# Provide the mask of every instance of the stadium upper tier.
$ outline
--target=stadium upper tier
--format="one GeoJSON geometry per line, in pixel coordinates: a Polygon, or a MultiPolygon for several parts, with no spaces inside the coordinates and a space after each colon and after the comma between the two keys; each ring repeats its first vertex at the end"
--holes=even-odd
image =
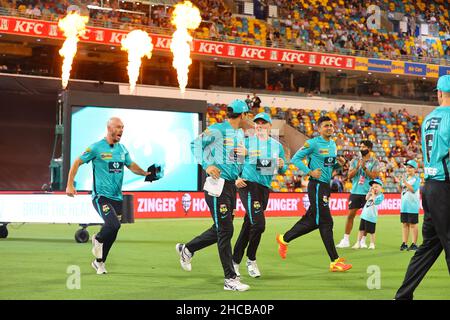
{"type": "MultiPolygon", "coordinates": [[[[192,0],[200,9],[203,21],[195,33],[196,38],[207,39],[262,46],[286,48],[320,52],[327,52],[376,58],[396,59],[444,64],[445,60],[450,61],[450,27],[449,16],[450,6],[447,0],[420,0],[416,1],[402,0],[380,0],[368,2],[360,0],[339,1],[323,0],[274,0],[270,2],[277,7],[277,18],[268,17],[266,6],[262,6],[265,13],[257,17],[232,14],[222,0],[192,0]],[[366,9],[372,3],[382,9],[379,29],[370,29],[367,23],[372,14],[366,9]],[[426,28],[428,37],[421,36],[426,28]]],[[[174,30],[170,23],[171,7],[163,6],[155,6],[151,8],[142,4],[111,1],[40,1],[30,1],[0,0],[0,15],[14,15],[47,20],[56,20],[66,13],[67,8],[73,5],[79,6],[83,12],[90,15],[90,25],[119,29],[130,29],[144,26],[153,33],[172,34],[174,30]]]]}
{"type": "MultiPolygon", "coordinates": [[[[334,121],[336,130],[335,139],[338,149],[338,154],[342,155],[349,161],[358,155],[360,141],[368,139],[374,143],[373,154],[380,162],[380,177],[385,183],[384,192],[399,192],[398,188],[394,181],[394,177],[398,177],[405,173],[404,163],[411,158],[421,163],[422,156],[420,148],[420,127],[422,123],[423,117],[409,114],[406,109],[396,112],[388,110],[372,114],[359,110],[347,109],[343,107],[335,111],[328,111],[282,108],[275,107],[252,108],[252,116],[262,111],[271,114],[272,118],[284,120],[309,138],[317,135],[315,125],[320,116],[327,115],[334,121]]],[[[285,174],[275,176],[272,185],[273,191],[286,192],[298,192],[305,191],[307,176],[300,180],[297,176],[302,175],[294,165],[290,165],[285,174]]],[[[207,121],[208,125],[224,121],[226,114],[226,105],[220,104],[209,104],[207,121]]],[[[342,177],[343,191],[350,192],[352,183],[346,179],[348,170],[348,163],[342,171],[335,174],[340,180],[342,177]]],[[[423,178],[423,170],[419,170],[420,174],[423,178]]]]}

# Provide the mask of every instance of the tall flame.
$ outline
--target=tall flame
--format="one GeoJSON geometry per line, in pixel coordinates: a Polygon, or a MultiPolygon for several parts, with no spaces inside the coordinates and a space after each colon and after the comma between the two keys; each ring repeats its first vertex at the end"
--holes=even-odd
{"type": "Polygon", "coordinates": [[[60,19],[58,23],[58,27],[62,30],[66,39],[63,44],[62,48],[59,50],[59,54],[64,58],[62,68],[62,85],[64,90],[66,88],[70,77],[70,72],[72,68],[73,60],[77,51],[77,44],[79,40],[79,37],[84,35],[86,31],[86,25],[90,17],[84,16],[80,16],[76,11],[70,11],[64,18],[60,19]]]}
{"type": "Polygon", "coordinates": [[[128,52],[128,64],[127,68],[128,72],[130,88],[130,93],[134,92],[137,80],[138,80],[140,67],[141,65],[142,59],[145,55],[149,60],[151,57],[153,48],[152,39],[147,32],[140,30],[133,30],[124,37],[121,42],[121,50],[128,52]]]}
{"type": "Polygon", "coordinates": [[[177,77],[181,93],[184,93],[188,82],[189,67],[192,63],[190,56],[190,46],[193,39],[187,30],[194,30],[201,24],[201,17],[199,9],[193,5],[189,0],[176,5],[170,22],[178,29],[173,34],[170,48],[174,56],[173,62],[173,66],[177,71],[177,77]]]}

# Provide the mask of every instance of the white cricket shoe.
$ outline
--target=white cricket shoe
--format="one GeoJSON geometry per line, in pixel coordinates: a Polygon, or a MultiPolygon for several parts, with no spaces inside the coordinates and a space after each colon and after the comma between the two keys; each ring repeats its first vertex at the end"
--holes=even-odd
{"type": "Polygon", "coordinates": [[[360,248],[363,249],[368,248],[366,243],[364,242],[360,242],[360,248]]]}
{"type": "Polygon", "coordinates": [[[335,246],[338,248],[346,248],[350,247],[350,243],[349,240],[342,239],[338,245],[335,246]]]}
{"type": "Polygon", "coordinates": [[[91,266],[95,269],[97,274],[107,274],[107,272],[105,268],[105,263],[103,262],[97,262],[95,259],[91,264],[91,266]]]}
{"type": "Polygon", "coordinates": [[[371,249],[374,250],[375,248],[375,244],[374,243],[370,243],[369,248],[367,249],[371,249]]]}
{"type": "Polygon", "coordinates": [[[352,248],[355,249],[360,249],[361,247],[361,245],[359,241],[357,241],[353,246],[352,248]]]}
{"type": "Polygon", "coordinates": [[[239,269],[240,269],[240,265],[236,263],[233,261],[233,264],[234,270],[236,274],[236,276],[240,278],[241,275],[239,269]]]}
{"type": "Polygon", "coordinates": [[[186,244],[178,243],[176,245],[176,250],[180,257],[180,263],[182,268],[186,271],[191,271],[192,269],[191,263],[192,257],[193,256],[188,250],[185,245],[186,244]]]}
{"type": "Polygon", "coordinates": [[[257,265],[256,260],[255,261],[249,260],[247,260],[247,267],[248,273],[251,277],[256,278],[261,276],[261,274],[257,265]]]}
{"type": "Polygon", "coordinates": [[[225,279],[224,282],[224,290],[235,291],[247,291],[250,287],[251,286],[241,283],[240,280],[237,278],[233,278],[235,279],[225,279]]]}
{"type": "Polygon", "coordinates": [[[96,259],[102,259],[103,253],[103,244],[96,240],[96,234],[93,234],[92,239],[92,245],[93,245],[92,249],[92,253],[96,259]]]}

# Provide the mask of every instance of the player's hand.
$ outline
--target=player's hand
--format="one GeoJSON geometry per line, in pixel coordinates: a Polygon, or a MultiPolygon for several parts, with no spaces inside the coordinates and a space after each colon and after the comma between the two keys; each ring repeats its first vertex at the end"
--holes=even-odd
{"type": "Polygon", "coordinates": [[[211,165],[212,166],[207,167],[206,172],[207,174],[215,179],[221,178],[220,177],[220,173],[221,173],[220,169],[215,166],[211,165]]]}
{"type": "Polygon", "coordinates": [[[317,179],[319,179],[320,178],[322,174],[322,170],[319,168],[314,170],[313,170],[309,172],[309,175],[314,178],[317,179]]]}
{"type": "Polygon", "coordinates": [[[72,186],[74,185],[68,185],[66,188],[66,195],[70,197],[75,197],[73,196],[77,194],[77,193],[74,187],[72,186]]]}
{"type": "Polygon", "coordinates": [[[363,161],[361,160],[359,160],[357,164],[357,167],[358,169],[362,167],[363,161]]]}
{"type": "Polygon", "coordinates": [[[284,166],[284,160],[282,158],[278,158],[277,161],[277,165],[279,168],[283,168],[284,166]]]}
{"type": "Polygon", "coordinates": [[[235,147],[235,152],[238,156],[243,157],[245,157],[247,154],[247,150],[243,144],[240,144],[236,149],[235,147]]]}
{"type": "Polygon", "coordinates": [[[243,188],[247,186],[248,185],[244,182],[247,181],[241,178],[238,178],[235,182],[236,187],[239,188],[243,188]]]}
{"type": "Polygon", "coordinates": [[[337,160],[339,164],[339,165],[343,167],[345,165],[346,161],[344,157],[341,156],[337,158],[337,160]]]}

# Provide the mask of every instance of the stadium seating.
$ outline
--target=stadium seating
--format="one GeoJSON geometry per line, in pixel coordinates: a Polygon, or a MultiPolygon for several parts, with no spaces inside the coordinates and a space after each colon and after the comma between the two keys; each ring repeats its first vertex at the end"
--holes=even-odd
{"type": "MultiPolygon", "coordinates": [[[[333,112],[301,109],[288,109],[273,107],[261,107],[252,109],[251,117],[260,112],[270,113],[274,119],[284,119],[293,127],[308,137],[314,137],[319,134],[314,129],[319,116],[327,115],[335,122],[336,132],[335,138],[338,149],[338,154],[342,155],[348,160],[353,159],[359,150],[359,144],[361,140],[369,139],[374,143],[373,154],[379,160],[382,167],[380,177],[385,183],[384,192],[398,192],[398,188],[394,181],[394,177],[397,177],[405,173],[404,163],[411,158],[420,162],[422,155],[416,142],[420,136],[420,128],[423,118],[419,116],[409,115],[406,110],[395,112],[387,110],[375,114],[371,114],[361,111],[347,110],[343,108],[333,112]]],[[[283,175],[275,175],[272,185],[274,191],[285,192],[299,192],[306,190],[303,188],[296,186],[294,176],[302,174],[294,165],[290,165],[288,171],[283,175]]],[[[222,121],[226,118],[226,105],[220,104],[208,104],[207,126],[222,121]]],[[[350,181],[344,180],[344,191],[349,192],[352,186],[350,181]]],[[[344,178],[348,169],[346,166],[343,173],[344,178]]],[[[419,170],[420,174],[423,178],[423,171],[419,170]]],[[[308,183],[305,179],[303,186],[308,183]]]]}
{"type": "MultiPolygon", "coordinates": [[[[331,52],[379,58],[416,60],[421,59],[426,62],[439,63],[442,58],[450,60],[450,6],[447,0],[379,0],[372,3],[356,0],[345,1],[341,0],[276,0],[272,1],[278,8],[278,17],[265,20],[256,19],[252,16],[232,15],[223,0],[192,0],[201,10],[203,22],[195,32],[196,38],[211,39],[246,44],[331,52]],[[394,27],[392,31],[385,19],[380,29],[370,29],[367,24],[367,7],[371,4],[377,4],[394,27]],[[416,36],[421,23],[425,23],[440,41],[429,39],[423,41],[416,36]],[[402,33],[399,28],[399,17],[405,20],[407,31],[402,33]]],[[[161,28],[159,32],[169,33],[173,31],[169,20],[170,8],[166,13],[151,17],[140,9],[140,15],[127,12],[89,10],[91,18],[90,24],[125,29],[135,25],[143,25],[161,28]]],[[[17,10],[15,14],[37,18],[55,19],[64,14],[67,6],[77,5],[83,8],[88,4],[99,5],[99,1],[72,0],[63,2],[50,0],[39,1],[35,6],[35,1],[27,0],[20,1],[0,0],[0,7],[17,10]],[[39,7],[39,15],[30,13],[34,7],[39,7]]],[[[111,7],[117,8],[116,2],[111,2],[111,7]]],[[[104,1],[104,6],[109,6],[109,2],[104,1]]]]}

